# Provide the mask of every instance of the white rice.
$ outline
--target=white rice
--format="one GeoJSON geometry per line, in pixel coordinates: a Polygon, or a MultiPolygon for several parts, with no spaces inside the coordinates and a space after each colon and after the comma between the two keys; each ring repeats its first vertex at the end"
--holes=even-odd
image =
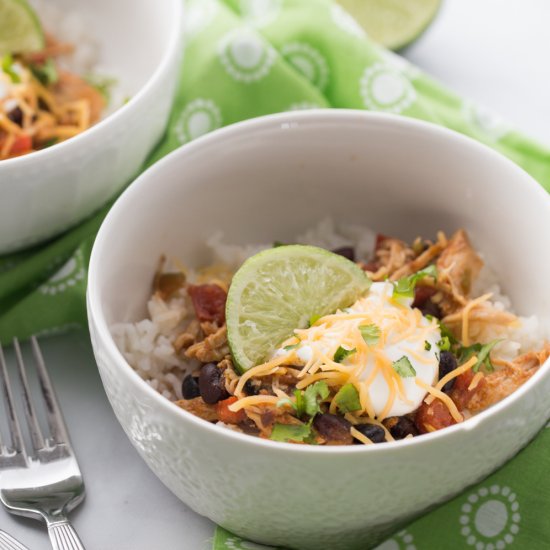
{"type": "MultiPolygon", "coordinates": [[[[487,342],[497,339],[505,339],[501,343],[497,344],[494,349],[495,356],[501,359],[510,361],[519,355],[533,349],[538,349],[549,336],[549,331],[541,324],[536,316],[518,316],[519,326],[500,330],[490,329],[485,331],[481,337],[482,341],[487,342]]],[[[484,266],[474,284],[472,290],[473,298],[489,293],[493,294],[489,302],[498,310],[515,313],[510,298],[504,294],[498,282],[498,278],[484,257],[484,266]]]]}
{"type": "MultiPolygon", "coordinates": [[[[136,323],[122,323],[112,327],[112,334],[119,348],[129,363],[149,384],[169,399],[181,399],[181,382],[186,373],[195,368],[197,363],[182,359],[175,354],[172,343],[193,317],[193,308],[184,290],[167,303],[154,297],[148,302],[149,318],[136,323]]],[[[371,257],[375,242],[376,234],[373,230],[365,227],[349,225],[335,225],[332,220],[326,219],[296,238],[296,242],[331,249],[346,246],[354,246],[358,260],[366,261],[371,257]]],[[[483,341],[490,341],[499,338],[507,338],[504,342],[498,344],[494,349],[495,355],[506,360],[511,360],[521,353],[541,347],[550,334],[543,327],[536,316],[519,317],[520,323],[519,327],[483,334],[483,341]]],[[[224,242],[222,233],[217,233],[205,242],[211,253],[211,264],[222,263],[235,270],[250,256],[260,251],[272,247],[272,242],[261,245],[233,245],[224,242]]],[[[497,309],[513,312],[510,299],[501,291],[496,274],[486,265],[482,270],[473,290],[474,298],[490,292],[494,294],[490,301],[497,309]]]]}
{"type": "MultiPolygon", "coordinates": [[[[367,261],[371,255],[375,244],[376,232],[363,226],[345,224],[339,225],[337,229],[334,222],[331,218],[326,218],[310,229],[296,237],[296,242],[320,247],[331,250],[346,246],[353,246],[356,252],[357,260],[367,261]]],[[[222,263],[233,269],[237,269],[247,258],[261,251],[272,247],[274,242],[256,245],[235,245],[223,243],[223,232],[218,232],[209,238],[206,243],[212,254],[213,263],[222,263]]]]}
{"type": "Polygon", "coordinates": [[[109,89],[109,104],[103,114],[103,119],[123,104],[127,95],[123,94],[121,86],[118,82],[117,76],[110,73],[102,67],[102,59],[103,53],[101,45],[89,30],[84,17],[75,7],[67,10],[54,0],[30,0],[30,4],[35,9],[45,31],[51,34],[58,40],[72,44],[75,48],[71,55],[61,56],[57,61],[62,68],[77,75],[84,77],[90,76],[113,79],[114,83],[109,89]]]}

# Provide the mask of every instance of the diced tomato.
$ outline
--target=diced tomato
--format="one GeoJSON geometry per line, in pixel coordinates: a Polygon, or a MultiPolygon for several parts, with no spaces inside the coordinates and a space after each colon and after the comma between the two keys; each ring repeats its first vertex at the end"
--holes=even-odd
{"type": "Polygon", "coordinates": [[[19,155],[30,152],[32,149],[32,137],[26,134],[22,134],[17,136],[16,136],[15,140],[10,149],[9,152],[10,155],[19,155]]]}
{"type": "Polygon", "coordinates": [[[232,396],[222,401],[218,402],[216,406],[216,411],[218,416],[218,420],[226,424],[238,424],[246,419],[246,415],[244,410],[242,409],[236,412],[231,411],[228,407],[238,401],[238,397],[232,396]]]}
{"type": "Polygon", "coordinates": [[[436,292],[436,288],[432,287],[420,285],[415,286],[415,293],[414,300],[412,304],[412,308],[422,308],[425,304],[429,298],[431,298],[436,292]]]}
{"type": "Polygon", "coordinates": [[[188,288],[198,320],[202,322],[206,321],[215,322],[220,326],[225,323],[225,307],[227,296],[226,291],[216,284],[206,284],[204,285],[190,285],[188,288]]]}
{"type": "Polygon", "coordinates": [[[385,241],[388,239],[389,239],[389,237],[380,233],[376,235],[375,247],[375,251],[379,250],[384,242],[385,241]]]}
{"type": "Polygon", "coordinates": [[[469,390],[468,389],[475,375],[475,374],[471,369],[456,377],[454,385],[450,395],[460,411],[468,407],[469,403],[476,391],[480,389],[485,383],[484,379],[481,380],[475,389],[469,390]]]}
{"type": "Polygon", "coordinates": [[[375,273],[379,268],[379,263],[374,260],[372,260],[367,263],[365,264],[366,263],[361,264],[361,268],[365,271],[370,271],[368,272],[375,273]]]}
{"type": "Polygon", "coordinates": [[[456,423],[445,404],[441,400],[436,399],[429,405],[423,402],[416,414],[415,423],[420,433],[427,433],[447,427],[456,423]]]}

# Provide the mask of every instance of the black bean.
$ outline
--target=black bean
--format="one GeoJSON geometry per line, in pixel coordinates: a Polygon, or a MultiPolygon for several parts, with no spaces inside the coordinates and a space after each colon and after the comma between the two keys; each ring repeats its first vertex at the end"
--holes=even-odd
{"type": "Polygon", "coordinates": [[[254,396],[259,394],[260,389],[260,385],[257,386],[253,384],[252,380],[249,379],[244,385],[244,390],[248,397],[249,396],[254,396]]]}
{"type": "Polygon", "coordinates": [[[38,106],[41,110],[45,111],[49,111],[50,109],[49,105],[41,98],[39,98],[38,101],[38,106]]]}
{"type": "Polygon", "coordinates": [[[368,438],[374,443],[381,443],[386,441],[386,434],[383,428],[379,426],[374,424],[359,424],[354,426],[355,429],[364,435],[368,438]]]}
{"type": "Polygon", "coordinates": [[[351,444],[353,441],[350,430],[352,426],[350,422],[340,416],[327,413],[323,414],[319,414],[314,418],[313,425],[316,431],[330,444],[351,444]]]}
{"type": "Polygon", "coordinates": [[[182,385],[182,394],[183,398],[188,400],[193,399],[200,396],[200,391],[199,387],[198,378],[191,375],[187,375],[183,380],[182,385]]]}
{"type": "Polygon", "coordinates": [[[403,439],[410,435],[415,436],[419,435],[418,430],[414,422],[405,416],[400,417],[393,417],[389,418],[384,422],[386,426],[389,430],[392,436],[396,439],[403,439]]]}
{"type": "MultiPolygon", "coordinates": [[[[443,378],[443,377],[454,370],[458,367],[457,361],[454,355],[449,351],[443,351],[440,353],[439,366],[439,379],[443,378]]],[[[442,391],[446,393],[452,390],[456,379],[452,379],[443,386],[442,391]]]]}
{"type": "Polygon", "coordinates": [[[333,253],[340,255],[352,261],[355,261],[355,251],[353,247],[342,247],[332,250],[333,253]]]}
{"type": "Polygon", "coordinates": [[[20,126],[22,126],[23,122],[23,113],[21,109],[17,106],[8,112],[7,116],[11,121],[20,126]]]}
{"type": "Polygon", "coordinates": [[[443,315],[442,311],[438,304],[434,303],[431,299],[427,299],[423,305],[419,308],[424,316],[430,315],[435,318],[442,319],[443,315]]]}
{"type": "Polygon", "coordinates": [[[208,363],[203,366],[199,375],[199,383],[200,395],[206,404],[214,404],[230,396],[229,395],[225,388],[222,370],[219,369],[215,363],[208,363]]]}

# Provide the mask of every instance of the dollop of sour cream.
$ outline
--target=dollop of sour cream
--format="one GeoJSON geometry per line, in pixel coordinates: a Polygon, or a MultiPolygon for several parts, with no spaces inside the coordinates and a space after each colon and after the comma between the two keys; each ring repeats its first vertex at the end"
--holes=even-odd
{"type": "Polygon", "coordinates": [[[295,331],[296,338],[300,341],[297,345],[283,347],[275,352],[275,356],[290,354],[294,363],[308,368],[302,375],[314,372],[338,371],[331,361],[339,347],[349,350],[360,350],[350,354],[338,364],[344,368],[344,375],[368,396],[362,403],[368,402],[369,408],[378,417],[400,416],[415,411],[420,405],[428,392],[417,384],[417,379],[432,387],[438,379],[438,360],[441,335],[437,321],[426,319],[419,310],[411,308],[413,300],[408,298],[393,299],[394,285],[389,282],[373,283],[367,295],[342,312],[320,318],[311,328],[295,331]],[[358,340],[359,328],[367,325],[375,325],[379,330],[378,342],[367,346],[358,340]],[[408,360],[406,372],[393,365],[404,357],[408,360]],[[399,376],[399,383],[396,383],[396,372],[399,376]]]}

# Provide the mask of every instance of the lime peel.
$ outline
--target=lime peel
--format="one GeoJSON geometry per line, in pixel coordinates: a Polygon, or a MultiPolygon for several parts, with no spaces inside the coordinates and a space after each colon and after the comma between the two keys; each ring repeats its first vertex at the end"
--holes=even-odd
{"type": "Polygon", "coordinates": [[[338,0],[338,2],[352,15],[374,41],[392,50],[398,50],[414,42],[427,28],[438,12],[441,4],[441,0],[338,0]]]}
{"type": "Polygon", "coordinates": [[[346,258],[323,249],[304,245],[288,245],[263,251],[248,259],[234,276],[227,298],[226,313],[228,340],[235,366],[241,373],[269,359],[274,350],[290,337],[295,329],[307,327],[310,319],[315,316],[323,316],[349,306],[368,291],[371,281],[360,267],[346,258]]]}
{"type": "Polygon", "coordinates": [[[39,19],[35,12],[26,0],[0,0],[0,55],[38,51],[44,48],[45,42],[44,33],[39,19]]]}

